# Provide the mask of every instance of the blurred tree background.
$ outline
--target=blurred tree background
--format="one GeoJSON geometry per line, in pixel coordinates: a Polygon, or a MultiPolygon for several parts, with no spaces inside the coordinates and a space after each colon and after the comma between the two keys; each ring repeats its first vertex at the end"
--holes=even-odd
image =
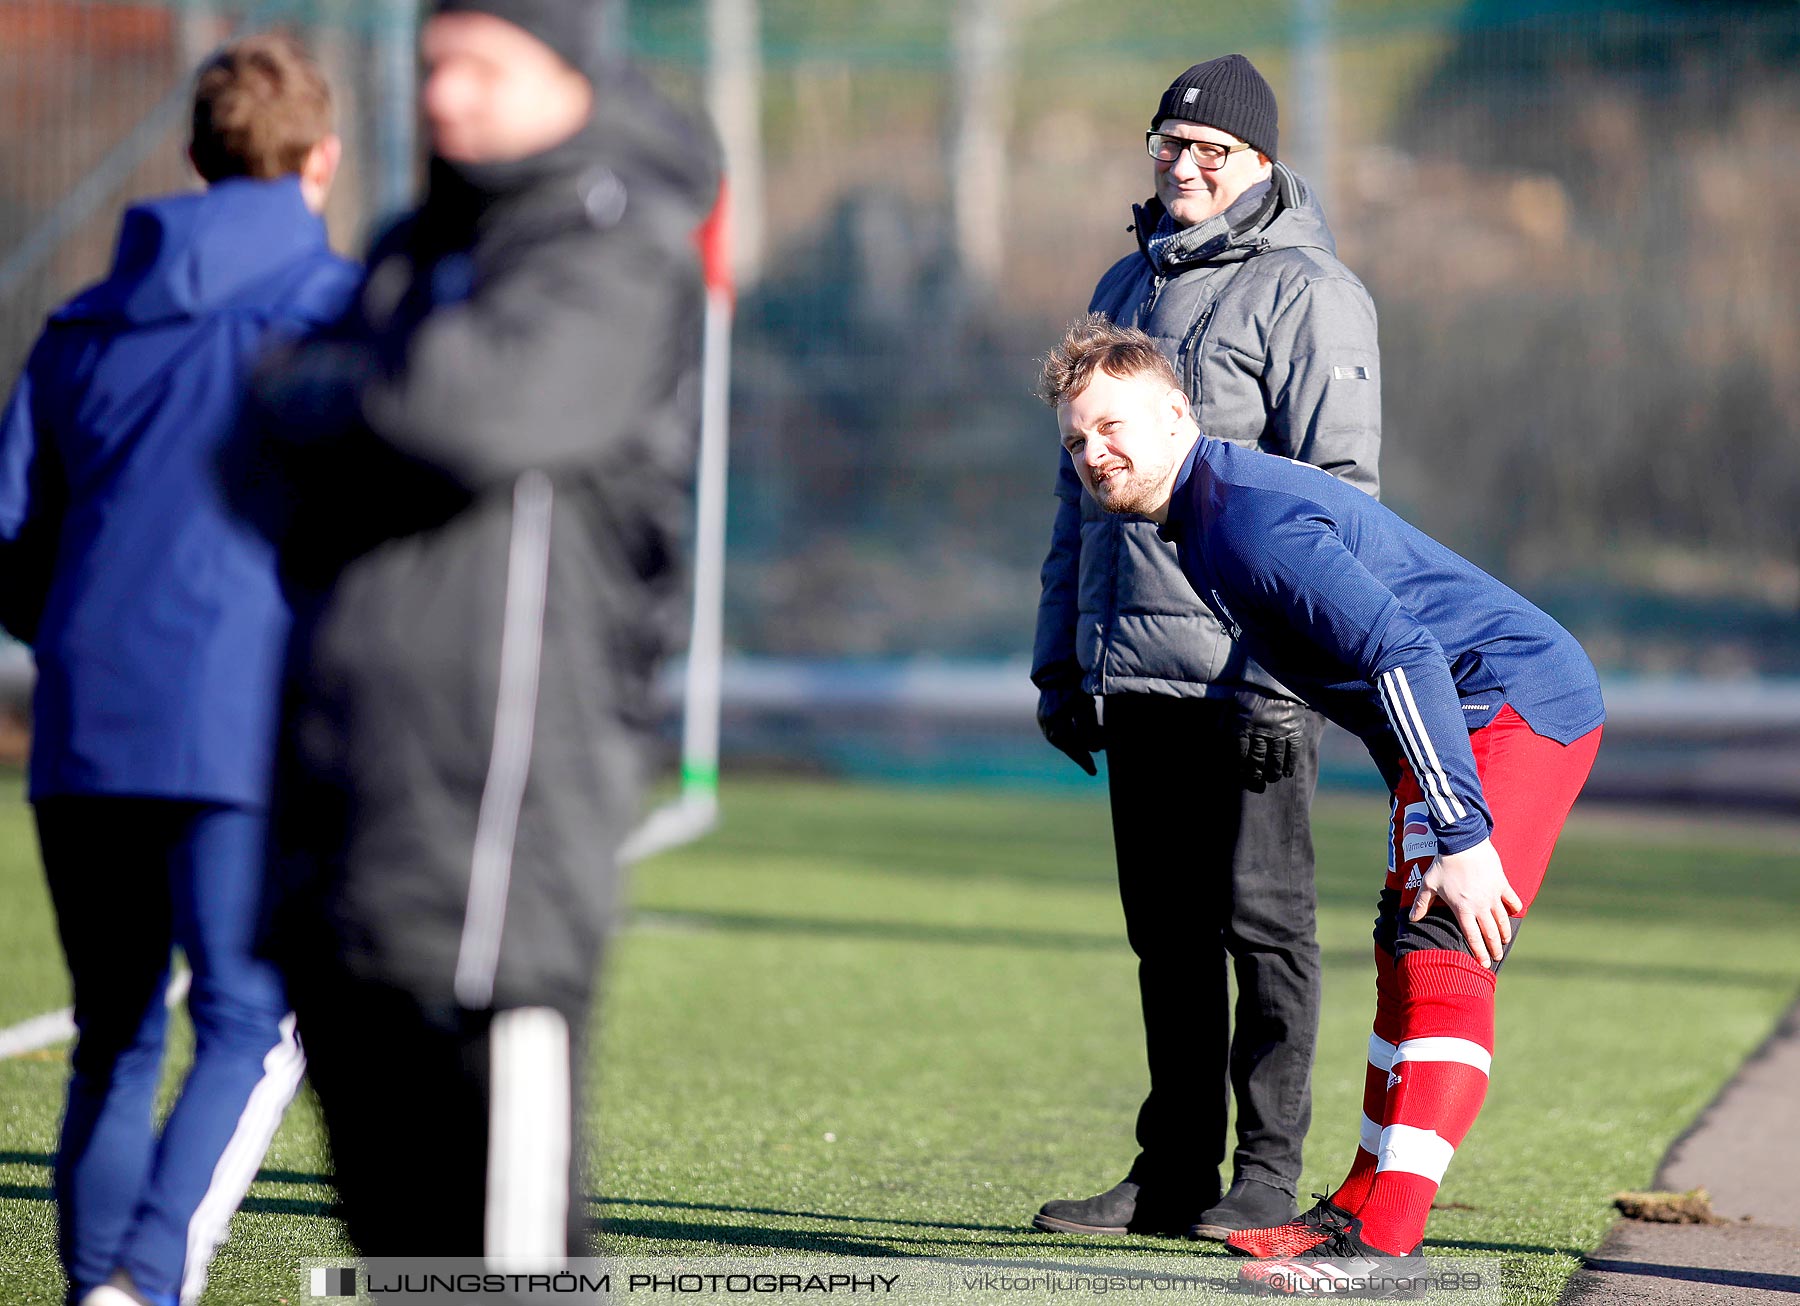
{"type": "MultiPolygon", "coordinates": [[[[1382,316],[1388,502],[1426,528],[1549,604],[1612,670],[1723,675],[1800,672],[1800,241],[1800,6],[1786,4],[1425,4],[1308,0],[1257,7],[1020,0],[894,7],[763,0],[761,18],[760,244],[743,294],[736,390],[731,634],[754,653],[1020,655],[1028,645],[1057,453],[1049,417],[1029,396],[1034,363],[1110,261],[1132,249],[1128,207],[1151,187],[1140,136],[1163,85],[1190,62],[1239,48],[1266,71],[1281,98],[1283,156],[1320,187],[1344,257],[1369,285],[1382,316]]],[[[670,62],[702,36],[707,5],[639,6],[632,31],[643,53],[670,62]]]]}
{"type": "MultiPolygon", "coordinates": [[[[1800,30],[1800,3],[1586,3],[1581,0],[1284,0],[1266,5],[1076,0],[635,0],[614,7],[615,38],[688,103],[718,113],[739,199],[728,642],[757,655],[1022,658],[1028,651],[1057,450],[1052,419],[1030,396],[1035,362],[1110,262],[1134,248],[1128,207],[1151,189],[1141,135],[1163,86],[1191,62],[1239,49],[1264,69],[1282,103],[1282,156],[1319,188],[1345,260],[1367,281],[1382,317],[1387,502],[1553,609],[1611,671],[1800,674],[1800,30]]],[[[179,107],[191,63],[236,23],[286,21],[318,42],[343,90],[355,160],[333,221],[339,244],[355,249],[393,198],[412,0],[133,4],[77,0],[0,1],[0,358],[15,366],[49,305],[103,268],[118,204],[128,195],[181,184],[179,107]]]]}

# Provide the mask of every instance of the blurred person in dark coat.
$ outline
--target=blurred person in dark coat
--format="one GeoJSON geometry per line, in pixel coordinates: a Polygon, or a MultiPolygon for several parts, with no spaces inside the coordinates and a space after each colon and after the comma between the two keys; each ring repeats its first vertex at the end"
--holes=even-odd
{"type": "Polygon", "coordinates": [[[61,1250],[73,1300],[90,1305],[192,1302],[303,1072],[280,975],[254,954],[281,662],[291,618],[268,543],[226,508],[214,463],[236,425],[251,367],[268,343],[338,317],[356,284],[356,269],[331,253],[321,213],[340,155],[325,77],[294,41],[262,34],[226,46],[198,73],[190,155],[208,189],[145,202],[126,212],[111,273],[52,315],[0,424],[0,563],[6,628],[34,646],[37,663],[29,785],[59,931],[73,982],[77,1038],[55,1177],[61,1250]],[[160,1134],[152,1117],[162,1070],[172,947],[180,945],[192,972],[193,1066],[160,1134]]]}
{"type": "MultiPolygon", "coordinates": [[[[1135,1123],[1138,1154],[1123,1181],[1094,1197],[1048,1202],[1033,1219],[1039,1229],[1087,1234],[1160,1233],[1221,1240],[1237,1229],[1279,1224],[1292,1216],[1310,1110],[1310,1075],[1319,1016],[1320,979],[1310,818],[1323,722],[1245,655],[1185,584],[1173,550],[1144,518],[1103,513],[1063,458],[1050,548],[1044,564],[1032,670],[1044,736],[1093,775],[1092,752],[1105,747],[1119,883],[1129,941],[1138,958],[1150,1086],[1135,1123]],[[1171,804],[1191,810],[1205,836],[1172,857],[1157,820],[1171,804]],[[1237,1106],[1231,1187],[1220,1195],[1231,1102],[1237,1106]],[[1227,987],[1228,964],[1238,981],[1235,1011],[1227,987]]],[[[1278,157],[1278,109],[1272,89],[1246,57],[1232,54],[1191,66],[1163,92],[1146,134],[1156,195],[1133,211],[1138,248],[1112,266],[1097,285],[1089,310],[1148,333],[1174,365],[1206,434],[1318,466],[1374,495],[1381,425],[1376,312],[1364,287],[1339,259],[1316,194],[1278,157]]]]}
{"type": "Polygon", "coordinates": [[[603,51],[600,6],[583,0],[440,0],[422,27],[422,105],[433,148],[423,204],[376,243],[355,307],[332,332],[302,345],[260,377],[252,433],[228,470],[244,507],[277,538],[298,607],[278,776],[270,947],[288,973],[328,1126],[348,1230],[365,1253],[485,1255],[493,1263],[544,1268],[586,1251],[576,1123],[584,1036],[616,888],[614,852],[638,815],[653,667],[681,630],[676,550],[690,498],[703,299],[694,236],[717,188],[714,140],[603,51]]]}

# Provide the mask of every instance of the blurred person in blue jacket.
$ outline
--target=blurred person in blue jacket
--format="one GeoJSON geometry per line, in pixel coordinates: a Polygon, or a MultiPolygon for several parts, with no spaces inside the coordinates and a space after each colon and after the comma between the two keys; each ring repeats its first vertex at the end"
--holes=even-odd
{"type": "Polygon", "coordinates": [[[279,677],[291,620],[268,542],[226,510],[215,469],[221,447],[236,425],[249,370],[267,344],[336,318],[355,287],[356,269],[330,252],[322,210],[341,155],[326,78],[293,39],[271,33],[227,45],[197,75],[190,157],[208,189],[144,202],[125,213],[112,272],[50,316],[0,424],[0,620],[37,655],[28,789],[75,999],[76,1044],[55,1182],[70,1302],[88,1306],[192,1303],[305,1068],[278,972],[251,952],[259,912],[279,677]],[[152,1120],[164,1049],[172,947],[179,944],[192,971],[193,1068],[159,1135],[152,1120]]]}

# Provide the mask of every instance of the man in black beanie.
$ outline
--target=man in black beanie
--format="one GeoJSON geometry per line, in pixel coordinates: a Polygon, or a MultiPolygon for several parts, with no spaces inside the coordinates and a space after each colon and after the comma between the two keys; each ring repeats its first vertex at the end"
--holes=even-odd
{"type": "MultiPolygon", "coordinates": [[[[1248,658],[1183,584],[1174,549],[1149,521],[1105,514],[1084,491],[1068,458],[1061,455],[1051,546],[1044,567],[1032,671],[1044,736],[1094,775],[1093,752],[1105,749],[1122,902],[1138,969],[1151,1085],[1135,1130],[1140,1151],[1124,1181],[1091,1199],[1049,1201],[1033,1219],[1041,1230],[1089,1234],[1164,1233],[1222,1241],[1237,1230],[1278,1225],[1295,1216],[1320,998],[1309,809],[1316,778],[1321,721],[1248,658]],[[1170,857],[1155,815],[1170,809],[1189,811],[1206,839],[1197,856],[1170,857]],[[1230,1099],[1237,1107],[1232,1184],[1220,1193],[1230,1099]],[[1235,1015],[1228,999],[1227,960],[1238,979],[1235,1015]]],[[[1204,433],[1316,465],[1375,495],[1381,425],[1375,309],[1360,281],[1340,262],[1314,193],[1278,157],[1278,110],[1272,89],[1248,59],[1235,53],[1191,66],[1163,92],[1146,135],[1156,195],[1134,210],[1138,246],[1100,279],[1089,310],[1148,333],[1176,366],[1204,433]]]]}
{"type": "Polygon", "coordinates": [[[551,1269],[588,1250],[577,1123],[593,984],[616,900],[615,850],[637,818],[655,662],[680,632],[683,606],[673,565],[688,512],[703,298],[693,232],[714,201],[716,144],[631,73],[606,61],[598,36],[599,5],[585,0],[441,0],[422,30],[422,106],[434,149],[424,203],[377,243],[350,315],[264,370],[255,386],[247,435],[227,469],[239,506],[275,538],[299,617],[289,663],[275,801],[269,948],[285,967],[329,1130],[344,1214],[352,1239],[368,1255],[479,1255],[507,1269],[551,1269]]]}
{"type": "MultiPolygon", "coordinates": [[[[436,0],[432,7],[434,16],[469,13],[498,18],[532,36],[559,56],[567,65],[591,80],[601,78],[610,55],[606,45],[607,5],[601,0],[436,0]]],[[[486,39],[494,40],[496,29],[486,28],[486,39]]],[[[441,32],[447,25],[435,24],[441,32]]]]}

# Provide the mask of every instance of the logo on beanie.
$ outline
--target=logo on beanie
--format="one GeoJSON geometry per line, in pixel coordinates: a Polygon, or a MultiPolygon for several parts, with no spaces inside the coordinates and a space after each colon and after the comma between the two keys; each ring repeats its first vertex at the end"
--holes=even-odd
{"type": "Polygon", "coordinates": [[[1197,99],[1199,91],[1199,87],[1188,87],[1184,95],[1183,100],[1183,104],[1191,104],[1197,99]]]}

